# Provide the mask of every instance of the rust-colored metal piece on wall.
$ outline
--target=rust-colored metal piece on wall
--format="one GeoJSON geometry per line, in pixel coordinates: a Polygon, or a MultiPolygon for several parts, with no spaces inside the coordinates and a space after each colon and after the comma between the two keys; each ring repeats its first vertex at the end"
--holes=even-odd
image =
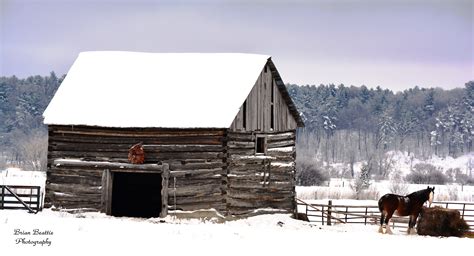
{"type": "Polygon", "coordinates": [[[132,146],[129,150],[128,159],[130,163],[135,164],[144,164],[145,154],[142,143],[141,142],[132,146]]]}

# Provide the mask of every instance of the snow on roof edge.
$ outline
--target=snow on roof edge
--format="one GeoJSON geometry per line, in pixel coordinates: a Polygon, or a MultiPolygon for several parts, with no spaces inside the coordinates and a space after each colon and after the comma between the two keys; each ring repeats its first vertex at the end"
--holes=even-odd
{"type": "Polygon", "coordinates": [[[104,51],[81,52],[71,67],[66,77],[43,114],[45,124],[52,125],[81,125],[107,127],[201,128],[228,128],[238,113],[242,104],[255,84],[261,71],[271,56],[265,55],[242,53],[159,53],[104,51]],[[140,99],[148,109],[160,109],[159,113],[155,113],[159,120],[151,120],[142,116],[139,120],[132,115],[122,105],[133,99],[140,99]],[[189,91],[185,98],[192,103],[175,104],[168,99],[165,104],[151,104],[150,102],[160,102],[149,94],[165,95],[169,98],[179,98],[189,91]],[[130,85],[123,85],[127,81],[134,81],[133,89],[146,91],[144,93],[131,95],[135,91],[130,92],[130,85]],[[185,79],[180,71],[184,69],[195,80],[185,79]],[[109,94],[118,99],[105,102],[102,96],[109,94]],[[196,114],[209,112],[209,115],[199,120],[195,119],[196,114]],[[194,106],[186,111],[182,111],[183,106],[194,106]],[[197,94],[202,100],[197,102],[194,98],[197,94]],[[108,112],[104,110],[104,106],[111,108],[108,112]],[[115,115],[121,111],[122,117],[115,115]],[[93,104],[96,108],[86,107],[93,104]],[[211,100],[214,98],[221,98],[221,100],[211,100]],[[212,111],[219,108],[223,111],[212,111]],[[137,81],[129,79],[133,76],[137,81]],[[126,120],[131,117],[136,120],[126,120]],[[84,88],[85,94],[79,87],[84,88]],[[230,75],[234,79],[227,79],[230,75]],[[216,93],[221,94],[211,97],[216,93]]]}

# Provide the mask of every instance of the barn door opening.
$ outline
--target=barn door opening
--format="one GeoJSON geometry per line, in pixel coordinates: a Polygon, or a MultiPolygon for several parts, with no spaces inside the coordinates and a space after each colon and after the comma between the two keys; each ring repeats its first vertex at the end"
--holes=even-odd
{"type": "Polygon", "coordinates": [[[140,173],[118,172],[114,172],[113,175],[112,198],[111,215],[116,216],[141,217],[149,218],[150,217],[159,217],[162,210],[162,200],[161,196],[162,184],[162,176],[158,173],[140,173]]]}

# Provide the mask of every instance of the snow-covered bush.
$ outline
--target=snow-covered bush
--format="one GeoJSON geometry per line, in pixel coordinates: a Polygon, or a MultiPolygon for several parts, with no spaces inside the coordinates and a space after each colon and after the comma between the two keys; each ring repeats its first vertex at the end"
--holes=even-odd
{"type": "Polygon", "coordinates": [[[417,163],[414,167],[412,172],[405,177],[406,181],[410,183],[419,184],[438,184],[443,185],[447,183],[448,179],[446,175],[433,165],[424,163],[417,163]]]}
{"type": "Polygon", "coordinates": [[[324,182],[329,180],[329,177],[325,173],[318,165],[315,161],[302,160],[297,163],[296,172],[296,179],[297,185],[304,186],[309,186],[322,185],[324,182]]]}
{"type": "Polygon", "coordinates": [[[468,175],[458,172],[457,174],[456,172],[455,179],[456,183],[463,185],[474,185],[474,177],[469,177],[468,175]]]}

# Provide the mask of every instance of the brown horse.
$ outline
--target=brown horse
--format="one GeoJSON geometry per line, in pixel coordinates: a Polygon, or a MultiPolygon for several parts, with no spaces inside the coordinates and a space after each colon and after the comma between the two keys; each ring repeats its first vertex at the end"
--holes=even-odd
{"type": "Polygon", "coordinates": [[[407,232],[409,234],[415,233],[413,229],[416,223],[416,221],[424,203],[429,200],[430,207],[433,200],[435,187],[430,188],[429,185],[427,188],[419,191],[417,191],[405,196],[402,196],[394,194],[386,194],[379,199],[378,204],[381,215],[379,232],[383,234],[383,224],[385,223],[386,232],[384,233],[392,234],[390,229],[389,222],[393,214],[400,216],[410,216],[409,221],[409,226],[407,232]]]}

